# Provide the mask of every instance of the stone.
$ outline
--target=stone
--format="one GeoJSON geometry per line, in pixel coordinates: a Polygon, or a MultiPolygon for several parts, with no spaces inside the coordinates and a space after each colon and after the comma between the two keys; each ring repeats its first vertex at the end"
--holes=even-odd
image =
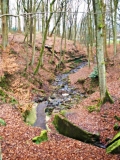
{"type": "Polygon", "coordinates": [[[54,93],[55,94],[51,95],[51,97],[49,98],[54,99],[58,96],[54,93]]]}
{"type": "Polygon", "coordinates": [[[33,142],[37,144],[41,144],[40,143],[48,140],[47,131],[48,130],[42,130],[40,136],[37,136],[32,139],[33,142]]]}
{"type": "Polygon", "coordinates": [[[67,93],[63,93],[62,96],[65,97],[69,96],[69,94],[67,93]]]}
{"type": "Polygon", "coordinates": [[[59,113],[60,111],[60,109],[56,109],[58,108],[54,109],[52,113],[59,113]]]}
{"type": "Polygon", "coordinates": [[[46,107],[45,112],[46,113],[48,113],[48,115],[51,115],[54,109],[54,107],[50,106],[52,107],[46,107]]]}
{"type": "Polygon", "coordinates": [[[107,147],[106,151],[107,153],[116,154],[120,154],[120,139],[118,140],[113,143],[108,147],[107,147]]]}
{"type": "Polygon", "coordinates": [[[120,154],[120,132],[118,132],[114,137],[107,145],[106,151],[107,153],[116,154],[120,154]]]}
{"type": "Polygon", "coordinates": [[[39,103],[47,100],[47,97],[41,97],[39,96],[37,97],[33,100],[37,103],[39,103]]]}
{"type": "Polygon", "coordinates": [[[31,110],[30,109],[29,113],[26,118],[26,123],[31,124],[29,125],[33,125],[35,122],[37,118],[36,113],[37,105],[39,104],[35,103],[34,103],[31,110]]]}
{"type": "Polygon", "coordinates": [[[79,140],[83,142],[94,144],[94,143],[99,142],[100,138],[99,134],[93,134],[89,132],[84,130],[73,124],[64,117],[58,114],[56,114],[54,118],[53,123],[55,127],[58,131],[59,133],[64,135],[65,136],[75,139],[79,140]]]}

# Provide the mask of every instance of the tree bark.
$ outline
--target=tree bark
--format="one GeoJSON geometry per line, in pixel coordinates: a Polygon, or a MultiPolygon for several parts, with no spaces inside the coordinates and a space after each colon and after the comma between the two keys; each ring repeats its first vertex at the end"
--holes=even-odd
{"type": "MultiPolygon", "coordinates": [[[[7,16],[3,16],[2,19],[2,46],[4,50],[8,44],[8,17],[7,16]]],[[[9,12],[9,0],[1,0],[1,8],[2,14],[8,14],[9,12]]]]}
{"type": "Polygon", "coordinates": [[[95,0],[91,1],[93,2],[94,16],[95,20],[96,32],[96,44],[97,58],[98,66],[99,80],[100,96],[102,104],[105,100],[107,100],[111,101],[111,98],[109,94],[105,94],[108,93],[107,91],[106,82],[106,75],[105,64],[104,57],[103,42],[103,26],[104,28],[103,24],[102,9],[103,6],[102,5],[101,0],[99,0],[93,1],[95,0]]]}

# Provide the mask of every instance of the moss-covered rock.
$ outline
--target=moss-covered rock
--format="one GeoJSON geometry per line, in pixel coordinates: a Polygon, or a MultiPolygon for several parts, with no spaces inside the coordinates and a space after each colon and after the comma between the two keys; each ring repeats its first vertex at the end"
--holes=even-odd
{"type": "Polygon", "coordinates": [[[59,133],[71,138],[79,140],[84,142],[93,144],[97,142],[99,142],[99,135],[95,134],[93,134],[84,130],[73,124],[64,117],[60,116],[61,115],[56,114],[54,118],[54,119],[53,123],[55,127],[58,131],[59,133]]]}
{"type": "Polygon", "coordinates": [[[0,125],[5,126],[6,126],[6,122],[2,119],[0,117],[0,125]]]}
{"type": "Polygon", "coordinates": [[[35,122],[37,118],[36,113],[37,104],[35,104],[31,107],[33,108],[29,111],[28,110],[28,115],[26,112],[26,117],[23,118],[25,118],[25,122],[26,122],[31,125],[33,125],[35,122]]]}
{"type": "Polygon", "coordinates": [[[108,144],[106,150],[107,153],[118,154],[120,154],[120,132],[118,132],[114,137],[108,144]]]}
{"type": "Polygon", "coordinates": [[[60,114],[65,117],[67,113],[67,110],[62,110],[61,109],[60,114]]]}
{"type": "Polygon", "coordinates": [[[48,130],[42,130],[40,136],[37,136],[32,139],[33,142],[37,144],[39,144],[44,141],[47,141],[48,140],[47,131],[48,130]]]}

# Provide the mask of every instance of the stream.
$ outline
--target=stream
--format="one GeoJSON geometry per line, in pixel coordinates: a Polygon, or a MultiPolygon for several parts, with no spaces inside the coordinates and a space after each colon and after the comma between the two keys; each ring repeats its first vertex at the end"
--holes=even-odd
{"type": "MultiPolygon", "coordinates": [[[[74,88],[74,87],[70,85],[69,80],[69,74],[75,73],[76,72],[80,69],[87,65],[87,62],[81,62],[77,68],[71,70],[69,73],[61,74],[57,76],[56,77],[54,83],[52,84],[55,89],[54,91],[48,99],[46,100],[39,98],[40,102],[37,106],[36,112],[37,114],[37,118],[33,126],[41,127],[43,129],[49,129],[45,126],[47,125],[46,123],[49,116],[53,113],[58,113],[62,110],[66,109],[70,109],[71,108],[76,104],[83,98],[85,97],[85,95],[79,92],[81,91],[74,88]]],[[[100,143],[101,142],[96,142],[94,145],[101,148],[105,149],[106,147],[105,145],[100,143]]]]}
{"type": "Polygon", "coordinates": [[[87,62],[81,62],[79,66],[78,66],[74,69],[73,69],[68,73],[61,74],[57,76],[56,76],[55,80],[52,85],[55,89],[54,91],[49,98],[45,101],[40,98],[41,103],[38,104],[37,109],[37,119],[35,123],[34,122],[34,126],[41,127],[42,129],[46,129],[46,115],[51,115],[53,113],[57,113],[61,111],[61,110],[68,109],[72,108],[73,105],[77,103],[78,103],[79,100],[85,96],[79,92],[81,91],[75,89],[75,88],[70,85],[69,80],[69,74],[75,73],[76,72],[81,68],[83,68],[86,64],[87,66],[87,62]]]}

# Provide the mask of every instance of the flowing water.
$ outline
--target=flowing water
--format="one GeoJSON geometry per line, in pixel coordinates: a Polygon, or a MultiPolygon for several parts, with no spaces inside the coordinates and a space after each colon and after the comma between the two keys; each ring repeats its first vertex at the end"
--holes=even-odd
{"type": "Polygon", "coordinates": [[[53,93],[48,99],[47,101],[43,101],[43,102],[38,104],[37,109],[37,119],[35,123],[34,122],[34,126],[40,127],[44,129],[46,129],[46,114],[49,115],[53,112],[55,113],[59,112],[64,109],[68,109],[72,108],[72,106],[76,104],[84,95],[79,92],[81,91],[77,90],[69,84],[69,78],[68,80],[69,74],[71,74],[77,72],[79,69],[84,67],[87,63],[88,62],[82,62],[81,64],[74,69],[73,69],[68,73],[58,75],[55,80],[53,84],[52,85],[56,88],[53,93]]]}

